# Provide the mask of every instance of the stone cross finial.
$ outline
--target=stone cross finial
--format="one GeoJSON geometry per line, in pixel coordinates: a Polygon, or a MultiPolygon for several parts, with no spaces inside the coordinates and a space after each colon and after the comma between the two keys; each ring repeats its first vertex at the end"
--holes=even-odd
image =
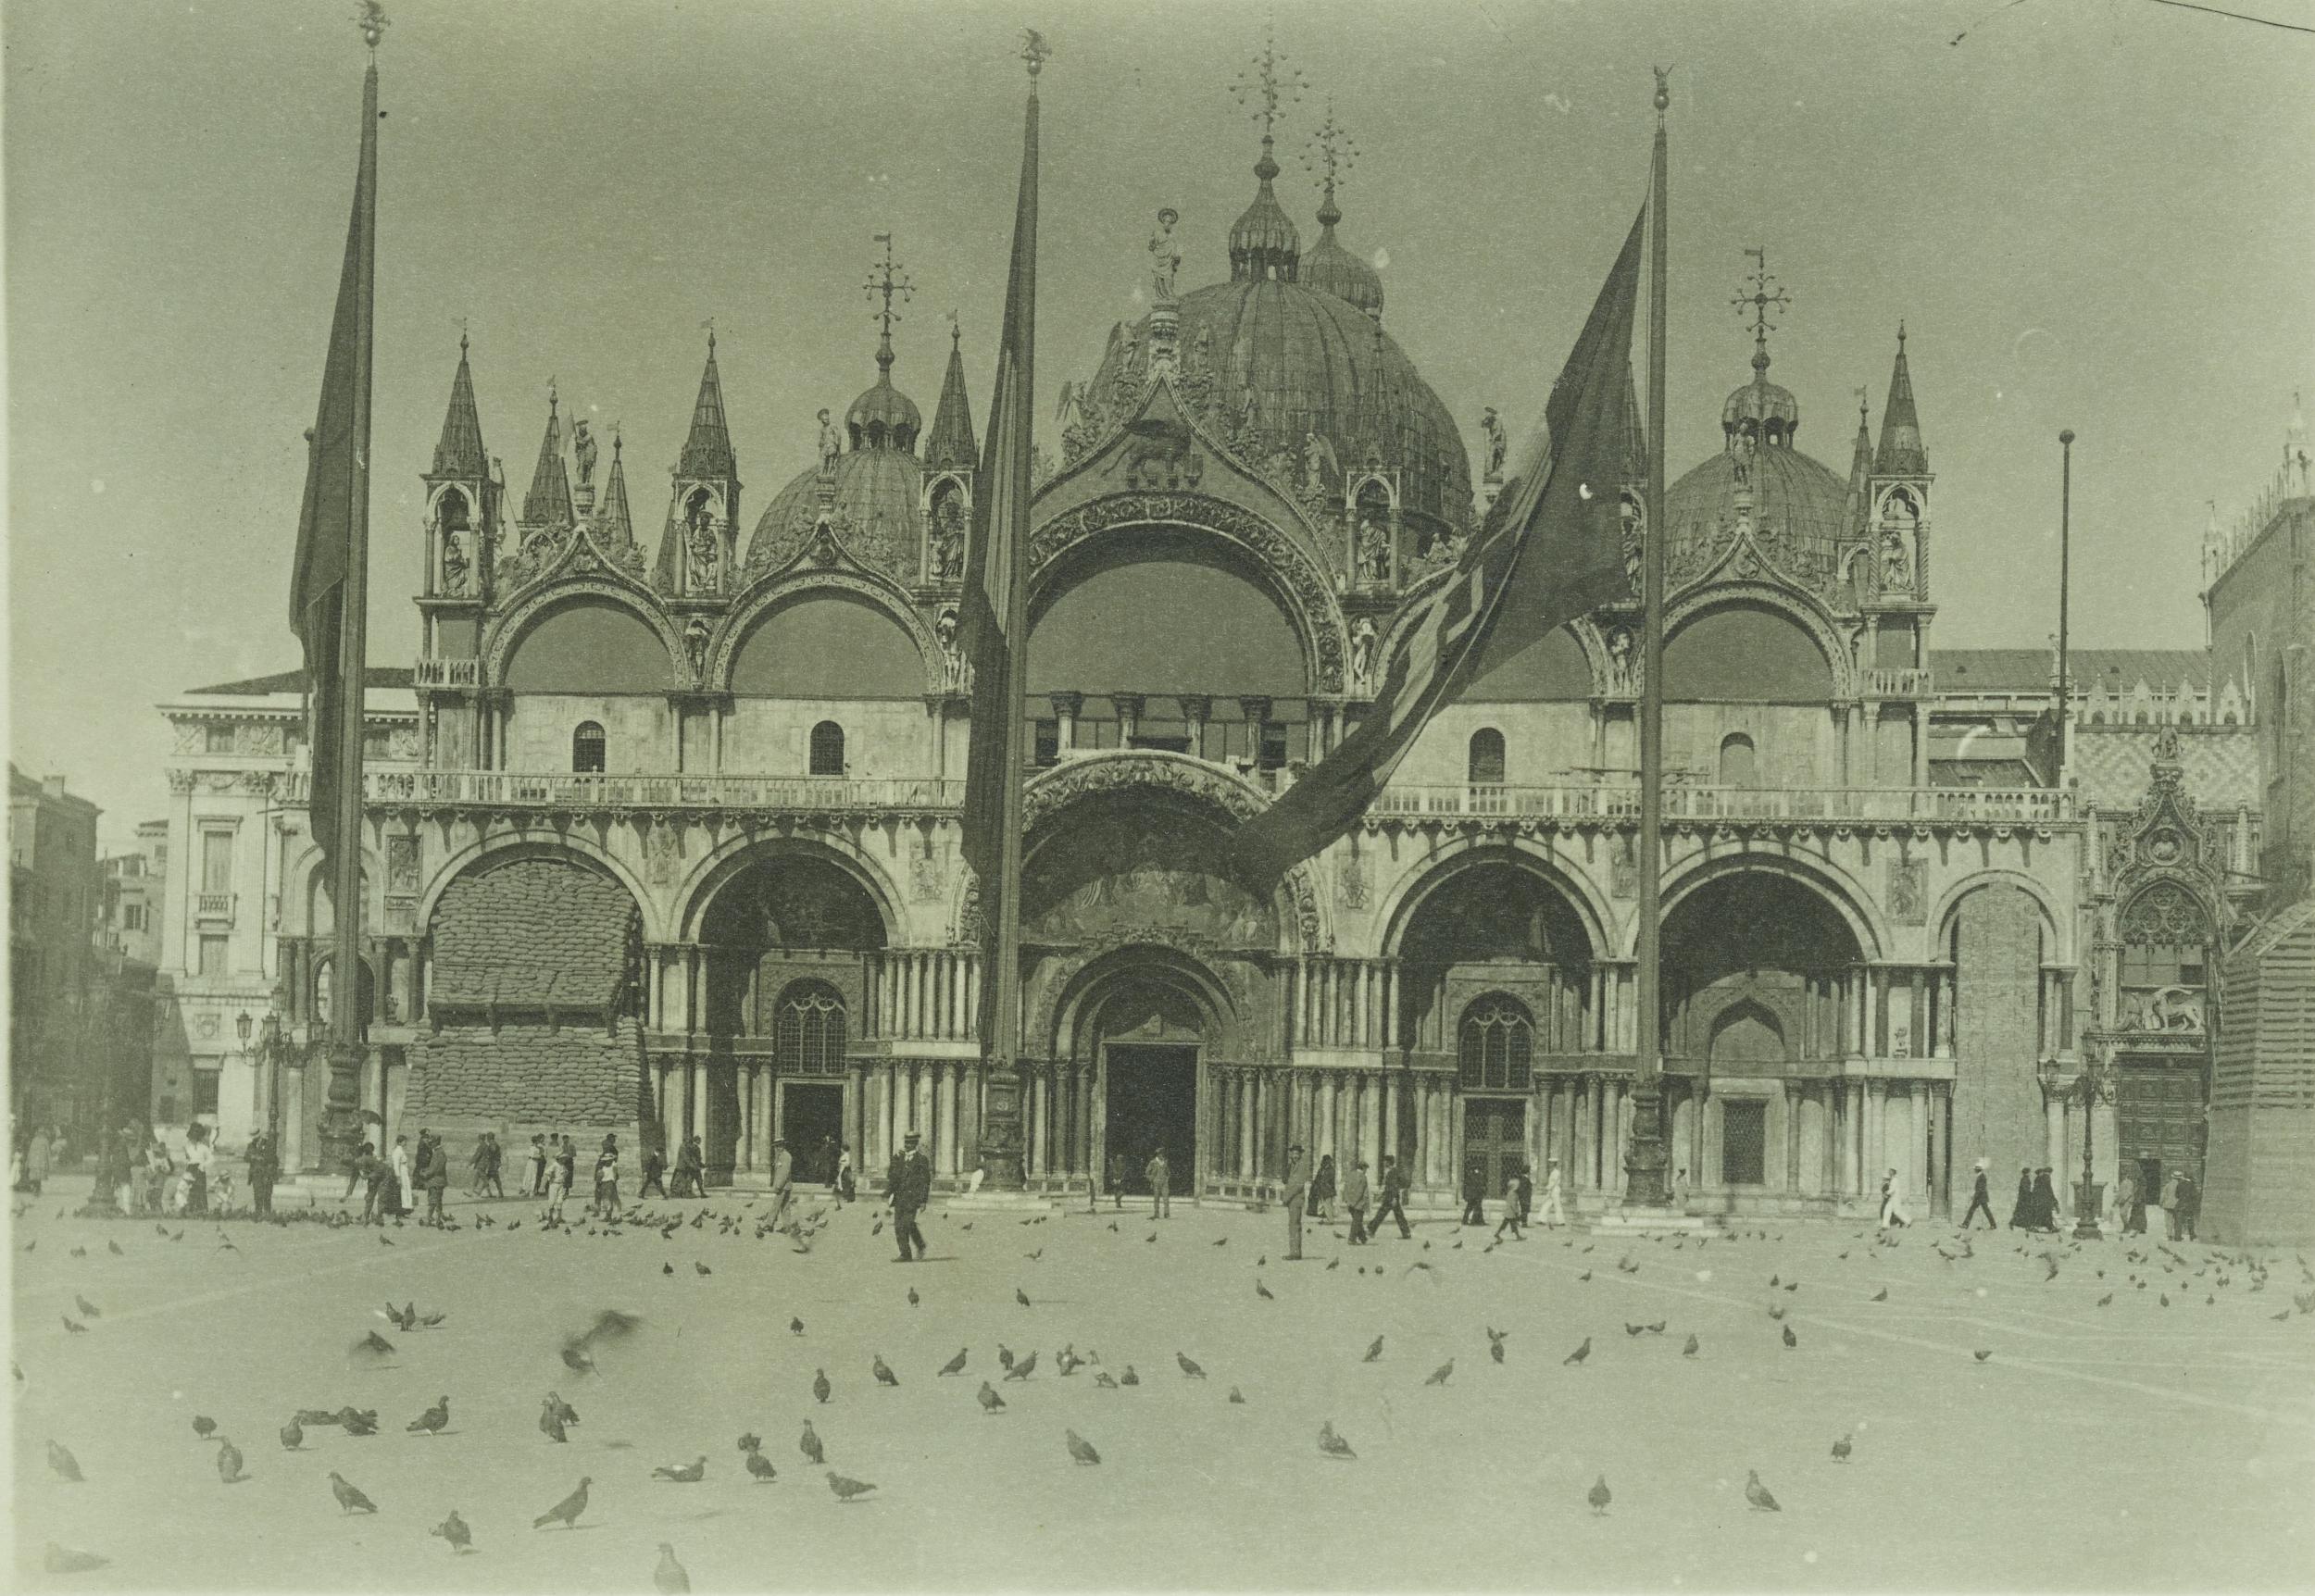
{"type": "Polygon", "coordinates": [[[1730,301],[1741,317],[1750,314],[1756,337],[1756,368],[1766,370],[1766,335],[1776,324],[1771,316],[1790,306],[1791,301],[1782,286],[1771,287],[1778,281],[1765,269],[1765,246],[1746,248],[1744,253],[1755,261],[1749,293],[1741,293],[1730,301]]]}

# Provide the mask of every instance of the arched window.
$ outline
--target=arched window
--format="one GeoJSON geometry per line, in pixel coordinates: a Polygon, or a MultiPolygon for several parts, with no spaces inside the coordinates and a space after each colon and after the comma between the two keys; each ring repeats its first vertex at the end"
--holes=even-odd
{"type": "Polygon", "coordinates": [[[845,742],[843,728],[835,721],[821,721],[811,729],[809,743],[809,774],[816,776],[843,776],[845,770],[845,742]]]}
{"type": "Polygon", "coordinates": [[[1476,731],[1470,740],[1468,763],[1469,781],[1474,785],[1501,785],[1507,780],[1506,740],[1498,729],[1486,728],[1476,731]]]}
{"type": "Polygon", "coordinates": [[[600,723],[587,721],[582,723],[574,729],[572,740],[571,767],[574,773],[602,773],[606,768],[606,734],[600,723]]]}
{"type": "Polygon", "coordinates": [[[438,503],[438,522],[444,531],[464,531],[469,529],[469,510],[466,496],[458,490],[452,488],[444,490],[438,503]]]}
{"type": "Polygon", "coordinates": [[[1474,1003],[1465,1015],[1460,1036],[1460,1083],[1467,1089],[1527,1091],[1532,1082],[1533,1021],[1526,1008],[1516,1000],[1503,994],[1492,994],[1474,1003]]]}
{"type": "Polygon", "coordinates": [[[1757,785],[1756,750],[1752,739],[1745,733],[1732,733],[1722,740],[1720,751],[1719,783],[1723,787],[1749,789],[1757,785]]]}
{"type": "Polygon", "coordinates": [[[2089,724],[2094,725],[2105,725],[2105,714],[2103,710],[2094,710],[2089,717],[2089,724]]]}
{"type": "Polygon", "coordinates": [[[845,1066],[846,1012],[841,994],[824,982],[809,980],[794,982],[781,993],[774,1018],[775,1064],[782,1072],[842,1074],[845,1066]]]}

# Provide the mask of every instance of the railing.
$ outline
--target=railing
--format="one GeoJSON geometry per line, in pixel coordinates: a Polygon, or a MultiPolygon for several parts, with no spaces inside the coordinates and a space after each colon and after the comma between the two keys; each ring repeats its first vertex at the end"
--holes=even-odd
{"type": "Polygon", "coordinates": [[[1932,670],[1927,667],[1873,667],[1869,675],[1872,696],[1880,698],[1910,698],[1930,696],[1933,690],[1932,670]]]}
{"type": "MultiPolygon", "coordinates": [[[[1663,792],[1665,818],[1692,821],[1730,819],[1908,821],[2053,821],[2071,817],[2070,796],[2061,791],[2034,789],[1897,788],[1767,789],[1671,786],[1663,792]]],[[[1580,817],[1633,819],[1639,812],[1638,785],[1520,786],[1488,784],[1423,785],[1394,783],[1376,799],[1370,812],[1377,817],[1580,817]]]]}
{"type": "Polygon", "coordinates": [[[479,661],[472,657],[419,657],[413,666],[413,685],[421,688],[462,687],[470,688],[478,686],[480,681],[479,661]]]}
{"type": "MultiPolygon", "coordinates": [[[[365,801],[369,803],[503,807],[679,809],[711,808],[831,811],[949,811],[962,805],[962,781],[907,778],[869,779],[728,775],[578,773],[421,769],[365,771],[365,801]]],[[[309,773],[287,773],[282,796],[292,803],[309,796],[309,773]]]]}
{"type": "Polygon", "coordinates": [[[234,916],[235,894],[230,892],[203,892],[195,894],[194,913],[197,919],[231,921],[234,916]]]}

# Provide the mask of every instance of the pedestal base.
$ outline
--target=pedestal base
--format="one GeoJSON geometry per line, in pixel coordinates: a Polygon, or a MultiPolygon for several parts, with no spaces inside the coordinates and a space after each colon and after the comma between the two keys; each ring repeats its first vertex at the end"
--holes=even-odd
{"type": "Polygon", "coordinates": [[[1635,1234],[1709,1235],[1723,1228],[1717,1218],[1662,1208],[1633,1207],[1605,1212],[1583,1221],[1593,1231],[1635,1234]]]}
{"type": "Polygon", "coordinates": [[[2085,1179],[2077,1183],[2074,1191],[2076,1201],[2077,1221],[2072,1233],[2076,1240],[2093,1240],[2103,1239],[2097,1216],[2101,1210],[2103,1188],[2102,1183],[2085,1179]]]}
{"type": "Polygon", "coordinates": [[[1057,1203],[1044,1194],[1024,1191],[992,1191],[985,1183],[979,1192],[961,1192],[949,1196],[935,1196],[935,1204],[945,1210],[968,1213],[992,1212],[1026,1215],[1052,1213],[1057,1209],[1057,1203]]]}

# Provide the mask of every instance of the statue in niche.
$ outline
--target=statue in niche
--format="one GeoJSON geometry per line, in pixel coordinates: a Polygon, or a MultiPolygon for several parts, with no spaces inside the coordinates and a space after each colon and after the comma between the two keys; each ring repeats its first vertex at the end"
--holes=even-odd
{"type": "Polygon", "coordinates": [[[1307,496],[1325,493],[1330,482],[1340,476],[1340,468],[1331,442],[1312,430],[1306,432],[1303,448],[1302,491],[1307,496]]]}
{"type": "Polygon", "coordinates": [[[824,473],[832,472],[843,445],[842,430],[832,422],[830,409],[822,408],[816,413],[819,428],[819,440],[818,448],[820,470],[824,473]]]}
{"type": "Polygon", "coordinates": [[[1361,575],[1367,582],[1381,584],[1389,581],[1391,562],[1391,544],[1388,530],[1376,511],[1370,505],[1364,508],[1358,533],[1358,558],[1361,575]]]}
{"type": "Polygon", "coordinates": [[[444,592],[450,596],[465,596],[472,567],[467,546],[468,531],[454,528],[445,534],[444,549],[444,592]]]}
{"type": "Polygon", "coordinates": [[[1609,682],[1612,691],[1627,694],[1636,690],[1633,655],[1633,638],[1630,628],[1618,626],[1610,630],[1607,639],[1609,656],[1609,682]]]}
{"type": "Polygon", "coordinates": [[[1508,435],[1495,406],[1485,406],[1481,422],[1481,429],[1486,440],[1486,476],[1490,480],[1501,478],[1508,449],[1508,435]]]}
{"type": "Polygon", "coordinates": [[[1361,616],[1353,627],[1351,640],[1351,676],[1354,684],[1362,687],[1369,683],[1378,640],[1378,629],[1372,617],[1361,616]]]}
{"type": "Polygon", "coordinates": [[[959,494],[952,491],[944,493],[935,503],[932,543],[932,574],[936,580],[954,580],[961,574],[965,547],[965,517],[959,494]]]}
{"type": "Polygon", "coordinates": [[[960,616],[957,606],[947,605],[940,611],[935,622],[936,638],[943,652],[945,680],[951,688],[962,687],[966,674],[966,664],[960,640],[960,616]]]}
{"type": "Polygon", "coordinates": [[[1156,231],[1149,241],[1148,249],[1154,302],[1158,306],[1169,307],[1176,304],[1175,280],[1182,257],[1180,246],[1173,235],[1180,214],[1170,206],[1158,211],[1156,231]]]}
{"type": "Polygon", "coordinates": [[[591,487],[598,455],[598,447],[591,434],[589,423],[583,417],[573,421],[573,449],[580,488],[591,487]]]}
{"type": "Polygon", "coordinates": [[[688,621],[684,634],[684,644],[694,681],[705,680],[707,651],[710,639],[710,628],[703,617],[694,616],[688,621]]]}
{"type": "Polygon", "coordinates": [[[694,517],[686,542],[688,563],[689,591],[695,592],[714,592],[717,586],[717,542],[712,518],[706,515],[704,505],[694,505],[694,517]]]}
{"type": "Polygon", "coordinates": [[[1881,578],[1883,593],[1894,593],[1908,591],[1910,587],[1910,559],[1903,534],[1896,526],[1883,528],[1881,540],[1881,578]]]}

